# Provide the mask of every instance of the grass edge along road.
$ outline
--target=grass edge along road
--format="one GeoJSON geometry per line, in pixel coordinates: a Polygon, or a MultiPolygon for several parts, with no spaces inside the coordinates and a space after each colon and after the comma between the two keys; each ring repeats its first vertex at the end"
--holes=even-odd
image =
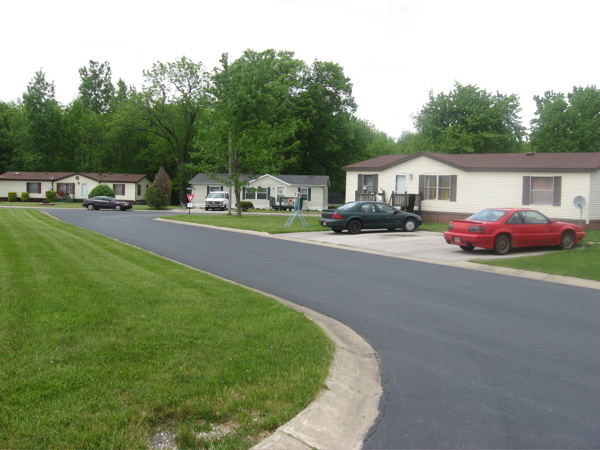
{"type": "Polygon", "coordinates": [[[333,345],[322,330],[303,315],[270,298],[89,231],[60,222],[34,209],[0,209],[0,293],[0,448],[134,448],[151,446],[154,435],[165,431],[173,433],[179,449],[209,445],[198,440],[197,433],[210,431],[216,426],[225,426],[231,432],[212,443],[220,448],[248,448],[303,410],[321,389],[331,363],[333,345]]]}
{"type": "MultiPolygon", "coordinates": [[[[586,237],[576,249],[567,251],[556,250],[537,256],[521,256],[512,258],[493,260],[471,260],[471,262],[545,273],[600,281],[600,230],[586,230],[586,237]]],[[[296,218],[290,227],[285,227],[286,217],[274,215],[260,214],[236,216],[236,215],[220,214],[216,215],[179,215],[163,217],[163,219],[173,220],[214,226],[263,232],[272,234],[319,231],[329,230],[319,225],[319,216],[305,216],[308,227],[304,228],[296,218]]],[[[441,233],[447,229],[447,224],[435,223],[424,223],[417,230],[437,232],[441,233]]]]}

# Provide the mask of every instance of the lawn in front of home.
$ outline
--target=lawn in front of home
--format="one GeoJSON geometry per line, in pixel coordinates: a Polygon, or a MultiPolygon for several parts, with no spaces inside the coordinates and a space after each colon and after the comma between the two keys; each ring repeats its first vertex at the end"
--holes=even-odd
{"type": "Polygon", "coordinates": [[[541,255],[483,261],[479,260],[473,261],[478,263],[491,265],[539,272],[585,279],[600,281],[600,230],[587,230],[585,239],[573,250],[555,250],[541,255]]]}
{"type": "Polygon", "coordinates": [[[331,362],[333,345],[322,330],[301,314],[265,296],[96,234],[59,221],[35,209],[0,209],[0,421],[0,448],[147,448],[159,431],[171,432],[180,448],[201,446],[194,433],[222,425],[233,431],[215,444],[222,448],[247,448],[304,409],[321,388],[331,362]]]}

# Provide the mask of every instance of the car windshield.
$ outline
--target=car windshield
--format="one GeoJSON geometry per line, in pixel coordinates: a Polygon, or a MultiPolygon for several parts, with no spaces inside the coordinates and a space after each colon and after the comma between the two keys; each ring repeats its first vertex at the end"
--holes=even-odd
{"type": "Polygon", "coordinates": [[[347,210],[353,208],[356,204],[356,202],[349,202],[351,203],[347,203],[337,208],[339,210],[347,210]]]}
{"type": "Polygon", "coordinates": [[[485,209],[467,218],[466,220],[473,220],[482,221],[495,222],[502,218],[507,212],[506,210],[485,209]]]}
{"type": "Polygon", "coordinates": [[[217,192],[211,192],[210,194],[209,192],[208,198],[221,198],[225,195],[223,193],[217,192]]]}

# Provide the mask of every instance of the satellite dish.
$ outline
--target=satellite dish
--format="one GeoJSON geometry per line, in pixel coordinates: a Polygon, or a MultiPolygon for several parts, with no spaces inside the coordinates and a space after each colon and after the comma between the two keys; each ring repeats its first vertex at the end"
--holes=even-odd
{"type": "Polygon", "coordinates": [[[582,196],[576,196],[573,201],[573,205],[578,208],[582,209],[586,205],[586,201],[584,197],[582,196]]]}
{"type": "Polygon", "coordinates": [[[586,204],[586,199],[582,196],[576,196],[573,201],[573,205],[576,207],[580,209],[580,228],[582,225],[582,216],[583,208],[586,204]]]}

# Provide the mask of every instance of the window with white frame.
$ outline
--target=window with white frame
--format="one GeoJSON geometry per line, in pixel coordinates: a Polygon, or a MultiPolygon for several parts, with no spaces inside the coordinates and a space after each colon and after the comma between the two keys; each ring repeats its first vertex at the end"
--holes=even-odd
{"type": "Polygon", "coordinates": [[[117,195],[121,196],[125,195],[125,184],[113,184],[113,189],[115,193],[116,197],[117,195]]]}
{"type": "Polygon", "coordinates": [[[266,200],[268,195],[268,193],[267,188],[258,187],[256,188],[247,188],[245,191],[245,199],[250,200],[266,200]]]}
{"type": "Polygon", "coordinates": [[[554,198],[554,177],[531,177],[530,200],[530,204],[547,205],[552,205],[554,198]]]}
{"type": "Polygon", "coordinates": [[[426,175],[425,178],[424,195],[424,199],[429,200],[435,199],[442,200],[450,200],[451,194],[451,176],[447,175],[426,175]]]}
{"type": "Polygon", "coordinates": [[[57,183],[57,192],[61,195],[73,195],[74,197],[75,191],[75,183],[57,183]]]}
{"type": "Polygon", "coordinates": [[[41,193],[41,183],[39,182],[28,182],[27,185],[27,192],[31,194],[32,193],[41,193]]]}
{"type": "Polygon", "coordinates": [[[374,183],[374,176],[372,175],[363,175],[363,181],[362,192],[365,193],[373,193],[374,183]]]}
{"type": "Polygon", "coordinates": [[[299,193],[301,197],[304,201],[308,201],[309,199],[309,188],[299,188],[299,193]]]}

